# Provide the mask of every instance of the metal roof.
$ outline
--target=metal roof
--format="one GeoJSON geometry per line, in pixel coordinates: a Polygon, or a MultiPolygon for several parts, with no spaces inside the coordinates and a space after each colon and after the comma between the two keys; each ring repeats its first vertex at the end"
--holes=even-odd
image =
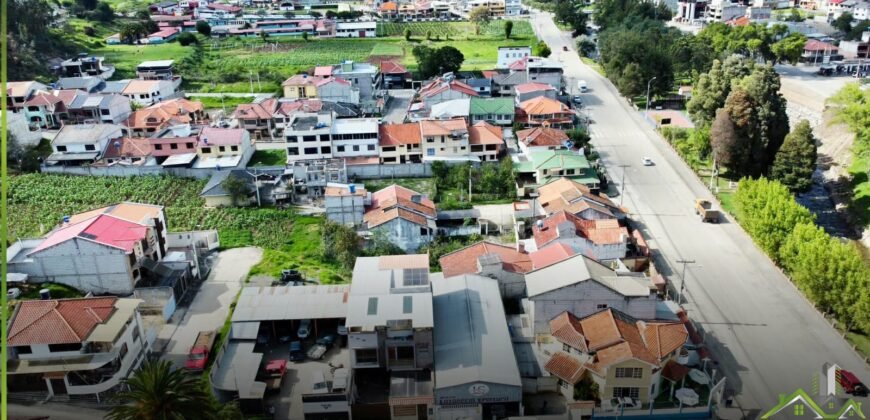
{"type": "Polygon", "coordinates": [[[345,318],[348,311],[347,306],[347,297],[350,287],[346,285],[307,285],[303,286],[249,287],[243,288],[232,317],[234,323],[248,321],[292,320],[311,319],[345,318]]]}
{"type": "Polygon", "coordinates": [[[354,268],[351,288],[347,306],[347,327],[370,331],[379,326],[386,326],[389,321],[410,320],[414,328],[429,328],[433,327],[432,299],[428,268],[428,259],[423,254],[422,258],[412,258],[416,256],[402,256],[402,261],[387,257],[365,257],[357,258],[354,268]]]}
{"type": "Polygon", "coordinates": [[[237,391],[241,399],[253,399],[262,398],[265,391],[265,383],[255,381],[264,353],[254,353],[255,342],[230,341],[224,351],[213,378],[213,383],[216,388],[227,391],[237,391]]]}
{"type": "Polygon", "coordinates": [[[476,275],[462,275],[433,282],[433,296],[436,325],[434,329],[435,355],[435,379],[436,389],[440,389],[478,382],[494,383],[520,387],[521,380],[508,329],[497,281],[476,275]]]}
{"type": "Polygon", "coordinates": [[[255,322],[233,322],[230,331],[230,339],[235,340],[255,340],[257,337],[261,323],[259,321],[255,322]]]}
{"type": "Polygon", "coordinates": [[[617,276],[616,272],[592,259],[580,254],[578,254],[562,261],[534,271],[527,273],[525,277],[527,294],[530,298],[565,287],[589,280],[593,280],[625,296],[649,296],[650,290],[643,280],[633,276],[617,276]]]}
{"type": "Polygon", "coordinates": [[[162,167],[163,166],[186,165],[192,162],[197,157],[197,153],[184,153],[170,156],[162,163],[162,167]]]}

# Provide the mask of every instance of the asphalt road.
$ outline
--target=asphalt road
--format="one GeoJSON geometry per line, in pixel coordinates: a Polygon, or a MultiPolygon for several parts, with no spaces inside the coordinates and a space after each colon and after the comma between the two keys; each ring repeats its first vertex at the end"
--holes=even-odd
{"type": "MultiPolygon", "coordinates": [[[[700,223],[692,209],[694,198],[712,197],[703,184],[631,106],[620,96],[611,83],[581,62],[575,52],[569,34],[559,32],[549,15],[538,14],[532,20],[536,32],[550,47],[554,58],[564,62],[566,78],[574,90],[578,79],[586,80],[591,91],[583,95],[593,122],[591,129],[592,141],[615,182],[620,182],[625,164],[624,204],[660,256],[661,271],[676,285],[680,285],[681,260],[694,260],[695,264],[687,265],[684,306],[703,331],[706,342],[727,378],[727,389],[736,392],[735,405],[741,407],[744,418],[755,418],[776,404],[780,393],[790,393],[801,386],[810,393],[813,375],[820,371],[824,362],[834,362],[870,382],[870,369],[838,334],[788,281],[736,223],[729,220],[717,225],[700,223]],[[642,157],[650,157],[656,165],[642,166],[642,157]],[[566,44],[571,51],[562,51],[566,44]]],[[[741,418],[740,412],[729,412],[727,417],[741,418]]]]}

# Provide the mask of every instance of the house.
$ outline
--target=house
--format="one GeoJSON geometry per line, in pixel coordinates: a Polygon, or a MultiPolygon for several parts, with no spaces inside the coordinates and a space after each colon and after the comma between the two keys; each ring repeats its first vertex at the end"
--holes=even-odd
{"type": "Polygon", "coordinates": [[[148,106],[169,98],[176,93],[172,82],[167,80],[130,80],[120,93],[141,106],[148,106]]]}
{"type": "Polygon", "coordinates": [[[585,255],[577,254],[554,264],[526,273],[525,277],[527,298],[523,302],[532,321],[535,334],[545,334],[549,332],[548,321],[567,310],[581,318],[606,308],[617,309],[639,319],[655,319],[657,298],[655,289],[650,280],[641,273],[621,274],[585,255]]]}
{"type": "Polygon", "coordinates": [[[104,80],[111,78],[115,70],[114,66],[106,65],[104,57],[92,56],[83,55],[77,58],[64,60],[60,65],[60,78],[95,77],[104,80]]]}
{"type": "Polygon", "coordinates": [[[25,240],[18,242],[19,248],[8,255],[10,270],[27,274],[35,281],[50,281],[70,286],[80,290],[102,294],[106,293],[126,295],[132,293],[135,285],[143,276],[143,260],[148,259],[154,261],[158,259],[157,238],[154,230],[140,224],[121,219],[112,215],[100,214],[76,223],[68,223],[39,240],[25,240]]]}
{"type": "Polygon", "coordinates": [[[358,22],[337,22],[335,25],[335,37],[344,38],[372,38],[376,37],[377,21],[360,21],[358,22]]]}
{"type": "Polygon", "coordinates": [[[346,119],[334,119],[330,126],[330,136],[333,149],[332,153],[334,157],[354,158],[363,157],[376,157],[375,162],[378,162],[379,150],[379,119],[375,118],[348,118],[346,119]]]}
{"type": "MultiPolygon", "coordinates": [[[[301,36],[306,33],[313,36],[330,37],[335,36],[335,25],[332,20],[324,19],[317,20],[311,19],[296,19],[292,20],[280,19],[264,19],[257,15],[243,15],[242,22],[251,23],[252,27],[245,29],[240,28],[236,26],[229,29],[228,34],[232,36],[237,36],[252,37],[257,36],[261,33],[265,33],[271,36],[301,36]]],[[[232,25],[239,21],[232,19],[228,23],[232,25]]]]}
{"type": "Polygon", "coordinates": [[[611,201],[608,197],[593,190],[581,183],[566,177],[559,177],[544,185],[539,186],[536,191],[540,194],[536,201],[535,214],[544,215],[551,215],[563,210],[587,220],[608,219],[620,219],[625,217],[625,211],[611,201]]]}
{"type": "Polygon", "coordinates": [[[377,11],[378,9],[379,14],[385,18],[394,18],[398,13],[398,3],[391,1],[387,1],[379,5],[377,11]]]}
{"type": "Polygon", "coordinates": [[[416,418],[426,414],[434,402],[432,370],[434,366],[435,346],[433,342],[433,301],[427,254],[356,258],[350,289],[347,295],[347,315],[345,325],[348,331],[347,340],[350,357],[351,380],[350,378],[351,411],[354,418],[402,418],[407,415],[416,418]]]}
{"type": "Polygon", "coordinates": [[[87,94],[78,94],[68,107],[70,120],[80,123],[92,122],[99,122],[109,124],[120,124],[126,120],[131,114],[131,107],[130,100],[126,97],[116,94],[101,95],[87,94]]]}
{"type": "Polygon", "coordinates": [[[172,41],[181,33],[181,29],[174,27],[166,27],[156,32],[152,33],[147,36],[147,44],[160,44],[172,41]]]}
{"type": "Polygon", "coordinates": [[[411,79],[411,73],[402,65],[394,61],[385,60],[380,63],[380,69],[383,79],[384,89],[399,89],[406,88],[410,85],[411,79]]]}
{"type": "Polygon", "coordinates": [[[352,184],[335,184],[329,183],[324,191],[324,206],[327,219],[337,223],[354,226],[361,225],[363,221],[363,217],[365,206],[371,205],[371,193],[365,190],[364,186],[352,184]]]}
{"type": "Polygon", "coordinates": [[[482,121],[468,127],[469,137],[469,147],[470,154],[479,158],[481,162],[493,162],[497,161],[500,154],[505,150],[505,146],[502,128],[495,126],[484,121],[482,121]]]}
{"type": "Polygon", "coordinates": [[[471,87],[477,92],[479,96],[483,97],[487,97],[491,96],[492,92],[492,80],[487,78],[471,78],[464,80],[465,84],[471,87]]]}
{"type": "Polygon", "coordinates": [[[322,197],[328,184],[333,183],[348,184],[347,164],[345,159],[331,158],[322,158],[320,159],[310,159],[289,161],[285,173],[292,174],[292,184],[294,189],[293,194],[311,199],[322,197]]]}
{"type": "Polygon", "coordinates": [[[257,103],[243,104],[239,104],[234,111],[231,116],[235,121],[237,126],[245,129],[250,133],[251,137],[257,140],[262,139],[272,139],[276,124],[274,120],[274,115],[277,111],[279,104],[277,100],[272,99],[268,99],[257,103]]]}
{"type": "Polygon", "coordinates": [[[563,66],[561,62],[552,59],[540,57],[528,56],[519,59],[509,64],[507,69],[511,73],[525,73],[527,78],[525,82],[537,82],[551,85],[560,91],[564,87],[563,78],[563,66]]]}
{"type": "Polygon", "coordinates": [[[434,401],[435,418],[491,419],[498,417],[519,416],[522,412],[523,388],[498,285],[490,279],[475,275],[466,274],[459,276],[432,281],[432,292],[434,319],[435,358],[433,375],[435,380],[434,401]]]}
{"type": "Polygon", "coordinates": [[[525,281],[524,274],[534,269],[533,264],[529,254],[514,247],[482,241],[442,256],[439,261],[444,278],[448,278],[470,274],[476,274],[484,277],[496,279],[501,295],[506,298],[519,298],[525,296],[525,281]]]}
{"type": "Polygon", "coordinates": [[[205,200],[205,206],[213,208],[220,207],[247,206],[252,204],[256,204],[254,177],[244,169],[234,169],[230,170],[224,170],[215,172],[203,188],[199,195],[205,200]],[[224,181],[228,178],[233,178],[244,183],[246,192],[243,197],[236,197],[236,203],[230,191],[224,188],[224,181]]]}
{"type": "Polygon", "coordinates": [[[154,156],[158,163],[165,167],[176,166],[189,166],[197,157],[197,150],[199,139],[199,129],[194,130],[188,125],[176,125],[165,129],[157,133],[155,136],[148,139],[152,147],[152,156],[154,156]]]}
{"type": "Polygon", "coordinates": [[[419,193],[394,184],[372,194],[371,205],[367,206],[363,217],[366,229],[376,234],[382,234],[393,244],[406,251],[413,251],[430,242],[433,238],[435,231],[436,210],[433,202],[419,193]]]}
{"type": "Polygon", "coordinates": [[[69,223],[73,224],[85,221],[92,217],[103,214],[109,215],[130,222],[139,224],[154,230],[154,234],[156,241],[153,247],[155,252],[152,256],[152,259],[161,259],[168,253],[168,227],[165,212],[163,206],[132,202],[122,202],[116,204],[77,214],[71,215],[69,219],[69,223]]]}
{"type": "Polygon", "coordinates": [[[479,96],[476,90],[470,86],[456,80],[451,76],[437,78],[421,87],[418,93],[419,100],[430,110],[433,105],[450,100],[459,99],[465,99],[479,96]]]}
{"type": "Polygon", "coordinates": [[[582,154],[561,148],[560,150],[548,150],[537,152],[531,152],[528,160],[518,162],[515,166],[519,178],[530,187],[540,186],[548,183],[552,179],[558,177],[566,177],[585,185],[590,188],[598,188],[600,183],[597,173],[582,154]]]}
{"type": "Polygon", "coordinates": [[[512,126],[515,115],[515,105],[512,98],[492,98],[472,97],[470,100],[469,112],[470,122],[473,124],[483,121],[500,126],[512,126]]]}
{"type": "Polygon", "coordinates": [[[159,102],[142,109],[133,112],[126,120],[124,124],[128,127],[132,137],[150,137],[167,127],[184,124],[204,124],[208,122],[208,117],[205,113],[203,103],[196,101],[192,101],[182,98],[176,98],[159,102]]]}
{"type": "Polygon", "coordinates": [[[521,130],[516,133],[519,146],[523,154],[528,155],[533,152],[537,152],[547,150],[565,149],[570,137],[562,130],[541,126],[521,130]]]}
{"type": "Polygon", "coordinates": [[[24,106],[25,102],[29,100],[37,91],[46,91],[50,90],[47,86],[41,83],[33,81],[25,81],[21,82],[7,82],[7,106],[14,112],[20,111],[24,106]]]}
{"type": "Polygon", "coordinates": [[[152,156],[152,147],[150,139],[139,137],[123,137],[113,141],[106,149],[105,153],[98,163],[104,164],[108,166],[118,165],[129,166],[150,166],[158,164],[152,156]]]}
{"type": "Polygon", "coordinates": [[[521,0],[505,0],[505,16],[517,16],[521,14],[523,9],[521,0]]]}
{"type": "Polygon", "coordinates": [[[44,129],[52,129],[60,127],[63,120],[68,120],[68,110],[61,97],[52,94],[48,92],[38,92],[30,99],[24,103],[24,113],[27,119],[32,126],[44,129]]]}
{"type": "Polygon", "coordinates": [[[39,393],[40,399],[63,395],[96,397],[99,402],[100,395],[118,387],[149,356],[151,345],[137,308],[142,300],[112,297],[90,297],[75,299],[26,300],[18,303],[12,313],[8,328],[9,366],[7,384],[9,393],[39,393]]]}
{"type": "Polygon", "coordinates": [[[136,66],[136,70],[137,78],[141,80],[168,80],[173,81],[178,80],[180,83],[180,76],[175,74],[174,73],[174,60],[158,60],[154,61],[145,61],[136,66]]]}
{"type": "Polygon", "coordinates": [[[516,72],[500,73],[496,73],[492,76],[493,86],[493,92],[499,96],[512,96],[515,92],[515,87],[521,84],[527,83],[529,80],[528,74],[523,71],[514,71],[516,72]]]}
{"type": "Polygon", "coordinates": [[[64,125],[51,142],[53,153],[46,158],[45,162],[50,165],[56,164],[73,166],[92,163],[100,159],[109,143],[124,136],[124,128],[118,125],[110,124],[84,124],[80,125],[64,125]]]}
{"type": "MultiPolygon", "coordinates": [[[[31,147],[39,145],[39,144],[42,139],[42,132],[39,130],[35,130],[31,131],[31,127],[28,123],[26,118],[23,113],[14,113],[10,112],[6,114],[6,124],[4,128],[12,135],[21,146],[31,147]]],[[[0,111],[0,117],[4,114],[0,111]]]]}
{"type": "Polygon", "coordinates": [[[351,103],[356,105],[360,104],[360,92],[358,88],[352,87],[350,81],[337,77],[308,76],[306,73],[291,77],[282,83],[285,98],[296,99],[318,98],[322,100],[351,103]]]}
{"type": "Polygon", "coordinates": [[[575,112],[563,103],[557,100],[542,96],[524,101],[518,104],[516,116],[516,121],[527,127],[540,126],[546,124],[550,127],[565,129],[573,128],[574,122],[575,112]]]}
{"type": "Polygon", "coordinates": [[[442,102],[432,105],[428,119],[444,120],[458,118],[468,119],[470,108],[470,99],[455,99],[442,102]]]}
{"type": "Polygon", "coordinates": [[[674,370],[689,370],[676,363],[677,352],[687,341],[689,334],[682,322],[643,321],[614,308],[606,308],[590,315],[577,316],[569,311],[562,312],[548,323],[552,337],[563,345],[563,350],[553,354],[544,369],[559,379],[563,394],[573,400],[574,387],[585,373],[598,385],[599,393],[602,400],[614,398],[631,398],[643,405],[656,398],[663,388],[661,379],[674,370]]]}
{"type": "Polygon", "coordinates": [[[197,159],[193,168],[223,168],[244,167],[252,155],[254,150],[249,133],[243,129],[237,129],[210,127],[203,127],[200,133],[197,145],[197,159]]]}
{"type": "Polygon", "coordinates": [[[864,31],[860,40],[849,41],[841,40],[838,46],[839,50],[845,58],[856,59],[865,59],[870,58],[870,31],[864,31]]]}
{"type": "Polygon", "coordinates": [[[242,7],[233,5],[230,5],[222,3],[213,2],[207,4],[206,7],[208,9],[219,11],[231,14],[237,14],[242,11],[242,7]]]}
{"type": "Polygon", "coordinates": [[[180,10],[179,6],[177,1],[168,0],[149,5],[148,10],[153,14],[158,14],[171,15],[175,14],[175,12],[180,10]]]}
{"type": "Polygon", "coordinates": [[[469,0],[464,3],[465,5],[465,10],[469,12],[475,8],[480,7],[484,7],[488,9],[490,17],[500,17],[504,16],[505,8],[505,4],[504,0],[469,0]]]}
{"type": "Polygon", "coordinates": [[[627,246],[631,238],[626,227],[620,225],[619,221],[615,219],[603,219],[587,220],[563,210],[547,217],[533,227],[533,237],[525,241],[525,249],[530,252],[541,250],[557,244],[561,244],[569,246],[575,254],[581,254],[599,261],[608,261],[623,258],[627,255],[627,246]]]}
{"type": "Polygon", "coordinates": [[[832,44],[813,39],[808,39],[805,44],[801,56],[801,61],[811,63],[821,63],[843,59],[841,54],[840,56],[838,47],[832,44]]]}
{"type": "Polygon", "coordinates": [[[63,77],[59,79],[56,85],[58,89],[65,90],[81,90],[90,93],[96,93],[102,90],[105,86],[105,81],[97,77],[89,76],[83,77],[63,77]]]}
{"type": "Polygon", "coordinates": [[[705,11],[705,18],[708,23],[717,22],[726,22],[738,17],[745,15],[747,7],[745,5],[727,0],[712,0],[707,3],[705,11]]]}
{"type": "Polygon", "coordinates": [[[391,164],[418,163],[422,162],[422,158],[423,152],[421,147],[422,141],[422,134],[419,121],[414,123],[392,124],[381,124],[379,128],[380,132],[379,139],[379,152],[381,164],[391,164]]]}
{"type": "Polygon", "coordinates": [[[516,85],[514,89],[516,104],[519,104],[528,100],[539,97],[545,97],[556,100],[556,88],[549,84],[534,82],[529,82],[516,85]]]}
{"type": "Polygon", "coordinates": [[[525,46],[518,46],[514,47],[498,47],[496,70],[508,70],[509,65],[520,59],[531,56],[531,47],[525,46]]]}
{"type": "Polygon", "coordinates": [[[120,33],[115,33],[115,34],[108,36],[110,37],[105,38],[105,43],[108,45],[119,45],[122,43],[121,40],[120,33]]]}
{"type": "Polygon", "coordinates": [[[359,103],[365,112],[372,113],[378,111],[377,100],[376,94],[382,89],[380,71],[377,66],[367,63],[360,63],[349,60],[346,60],[338,65],[334,66],[331,75],[333,77],[342,79],[350,82],[351,86],[359,91],[359,103]]]}
{"type": "Polygon", "coordinates": [[[331,126],[335,119],[331,113],[296,113],[284,129],[284,136],[288,158],[288,163],[299,159],[314,159],[331,158],[333,154],[331,136],[331,126]]]}
{"type": "Polygon", "coordinates": [[[464,119],[452,119],[450,120],[426,120],[420,122],[421,132],[423,140],[422,145],[425,153],[424,160],[441,157],[460,157],[470,155],[469,140],[469,131],[464,119]]]}
{"type": "Polygon", "coordinates": [[[678,90],[678,95],[681,97],[685,100],[687,100],[691,99],[693,90],[693,86],[689,85],[682,85],[678,90]]]}

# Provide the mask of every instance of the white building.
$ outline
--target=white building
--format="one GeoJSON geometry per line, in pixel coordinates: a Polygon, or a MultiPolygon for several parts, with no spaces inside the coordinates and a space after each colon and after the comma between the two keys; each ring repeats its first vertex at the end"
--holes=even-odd
{"type": "Polygon", "coordinates": [[[79,125],[65,125],[51,141],[53,152],[45,161],[50,164],[76,165],[86,163],[91,163],[100,159],[110,141],[120,138],[124,135],[124,127],[113,124],[83,124],[79,125]]]}
{"type": "Polygon", "coordinates": [[[379,155],[378,148],[379,120],[376,118],[349,118],[347,119],[336,119],[332,121],[331,128],[332,152],[334,157],[376,157],[379,155]]]}
{"type": "Polygon", "coordinates": [[[336,22],[336,31],[335,36],[345,38],[371,38],[376,37],[377,21],[362,21],[358,22],[336,22]]]}
{"type": "Polygon", "coordinates": [[[296,113],[291,119],[284,130],[288,162],[296,160],[330,158],[332,157],[332,146],[330,134],[334,116],[330,113],[296,113]]]}
{"type": "Polygon", "coordinates": [[[509,65],[522,58],[531,56],[531,47],[517,46],[519,47],[499,47],[498,52],[496,69],[507,69],[509,65]]]}
{"type": "Polygon", "coordinates": [[[505,0],[505,16],[517,16],[521,15],[522,11],[522,4],[521,0],[505,0]]]}
{"type": "MultiPolygon", "coordinates": [[[[19,145],[24,146],[37,146],[42,138],[42,131],[31,131],[30,129],[24,113],[13,113],[11,112],[7,114],[7,124],[6,128],[15,138],[19,145]]],[[[0,128],[2,128],[2,119],[0,119],[0,128]]],[[[0,116],[2,116],[2,111],[0,111],[0,116]]]]}

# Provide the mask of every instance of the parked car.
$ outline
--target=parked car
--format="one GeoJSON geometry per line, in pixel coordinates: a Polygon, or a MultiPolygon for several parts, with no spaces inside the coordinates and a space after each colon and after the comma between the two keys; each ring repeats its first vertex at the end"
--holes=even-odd
{"type": "Polygon", "coordinates": [[[268,344],[270,340],[270,335],[268,331],[262,331],[258,333],[257,339],[257,343],[260,344],[268,344]]]}
{"type": "Polygon", "coordinates": [[[346,336],[348,333],[346,325],[346,321],[340,321],[340,322],[337,328],[337,334],[344,336],[346,336]]]}
{"type": "Polygon", "coordinates": [[[651,166],[653,165],[653,161],[648,157],[643,157],[642,160],[642,164],[645,166],[651,166]]]}
{"type": "Polygon", "coordinates": [[[292,341],[289,346],[289,360],[295,362],[301,362],[305,360],[305,353],[303,349],[302,341],[292,341]]]}
{"type": "Polygon", "coordinates": [[[578,83],[578,88],[582,94],[588,90],[588,86],[586,81],[584,80],[578,80],[577,85],[578,83]]]}
{"type": "Polygon", "coordinates": [[[305,319],[300,321],[300,325],[297,331],[297,337],[301,339],[307,338],[310,334],[311,320],[305,319]]]}
{"type": "Polygon", "coordinates": [[[197,336],[193,345],[190,349],[188,354],[188,358],[185,363],[185,368],[190,371],[202,371],[205,367],[209,359],[210,353],[216,339],[217,333],[216,331],[200,331],[197,336]]]}
{"type": "Polygon", "coordinates": [[[316,343],[319,344],[323,345],[328,348],[330,348],[334,345],[337,340],[337,336],[334,334],[326,334],[317,340],[316,343]]]}

